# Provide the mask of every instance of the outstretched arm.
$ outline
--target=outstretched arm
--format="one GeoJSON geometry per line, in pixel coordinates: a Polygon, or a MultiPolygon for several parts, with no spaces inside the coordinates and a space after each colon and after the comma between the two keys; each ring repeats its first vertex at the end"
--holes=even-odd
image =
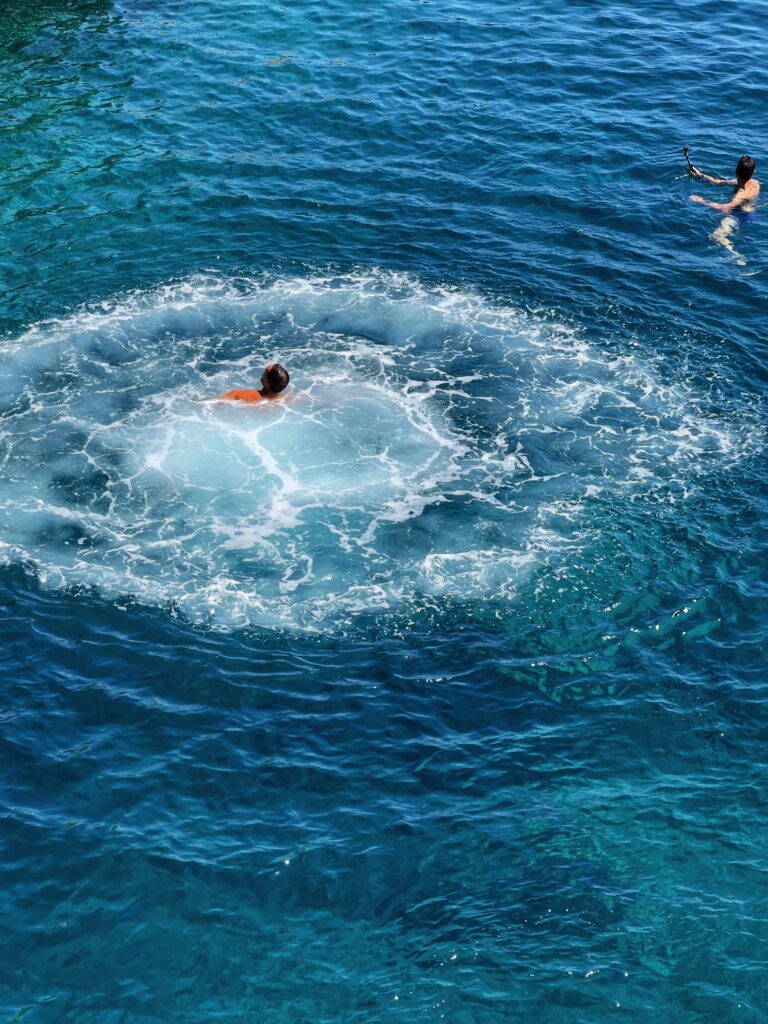
{"type": "Polygon", "coordinates": [[[726,204],[711,202],[698,195],[690,195],[691,200],[701,203],[724,213],[728,213],[741,206],[746,202],[749,197],[745,189],[741,188],[736,193],[731,200],[726,204]]]}
{"type": "Polygon", "coordinates": [[[708,175],[691,165],[690,171],[695,176],[713,184],[734,186],[738,185],[736,179],[720,178],[708,175]]]}
{"type": "Polygon", "coordinates": [[[721,178],[709,175],[703,172],[691,163],[688,153],[688,145],[683,147],[684,155],[688,164],[689,170],[692,175],[713,184],[722,185],[729,185],[733,186],[737,185],[736,179],[731,179],[721,178]]]}

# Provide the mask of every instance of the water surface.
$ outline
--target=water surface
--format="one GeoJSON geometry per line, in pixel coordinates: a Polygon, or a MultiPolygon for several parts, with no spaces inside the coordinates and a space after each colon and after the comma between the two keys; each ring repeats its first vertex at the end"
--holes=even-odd
{"type": "Polygon", "coordinates": [[[760,212],[735,238],[744,266],[709,239],[718,215],[689,202],[681,146],[705,169],[726,175],[745,150],[762,163],[766,46],[753,5],[754,31],[732,31],[736,8],[697,0],[689,5],[386,3],[371,11],[340,0],[266,8],[257,3],[16,3],[0,12],[0,75],[3,86],[0,349],[0,610],[3,620],[2,778],[4,953],[0,975],[2,1020],[83,1024],[236,1021],[524,1021],[766,1021],[765,748],[765,230],[760,212]],[[296,400],[262,409],[202,401],[234,386],[253,386],[273,358],[290,368],[296,400]]]}

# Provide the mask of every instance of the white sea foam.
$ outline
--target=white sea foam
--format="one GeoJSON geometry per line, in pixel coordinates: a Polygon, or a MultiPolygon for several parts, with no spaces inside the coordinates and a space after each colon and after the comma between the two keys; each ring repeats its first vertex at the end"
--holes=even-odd
{"type": "Polygon", "coordinates": [[[125,597],[174,607],[194,620],[224,627],[259,625],[325,630],[356,615],[434,599],[512,601],[531,574],[576,557],[590,538],[589,501],[679,483],[685,491],[709,466],[739,458],[748,442],[725,423],[703,415],[689,387],[664,384],[634,355],[608,356],[568,329],[454,289],[428,289],[406,276],[371,273],[357,276],[255,280],[203,277],[127,296],[39,324],[0,346],[3,476],[0,485],[0,552],[34,571],[46,586],[94,586],[107,598],[125,597]],[[297,399],[264,407],[199,401],[234,386],[255,386],[264,363],[275,358],[290,367],[297,399]]]}

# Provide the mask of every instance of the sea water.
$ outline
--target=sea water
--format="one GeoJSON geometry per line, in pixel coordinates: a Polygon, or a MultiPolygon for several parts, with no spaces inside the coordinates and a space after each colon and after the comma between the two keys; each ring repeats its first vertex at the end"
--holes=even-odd
{"type": "Polygon", "coordinates": [[[5,117],[0,364],[0,604],[3,622],[2,777],[4,954],[0,974],[2,1020],[36,1022],[528,1021],[766,1021],[765,750],[765,239],[760,213],[733,236],[736,255],[712,241],[718,215],[690,202],[681,143],[704,169],[728,175],[743,150],[761,160],[766,42],[758,24],[733,34],[729,5],[422,3],[380,4],[138,3],[10,4],[0,15],[5,117]],[[292,375],[288,401],[250,406],[216,399],[232,387],[256,387],[266,362],[281,361],[292,375]]]}

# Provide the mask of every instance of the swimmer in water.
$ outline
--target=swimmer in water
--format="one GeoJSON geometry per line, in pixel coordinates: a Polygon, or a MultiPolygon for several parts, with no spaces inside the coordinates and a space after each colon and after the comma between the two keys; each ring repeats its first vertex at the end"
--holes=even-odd
{"type": "Polygon", "coordinates": [[[740,265],[744,265],[747,261],[736,250],[730,237],[738,226],[738,217],[750,217],[755,211],[755,205],[760,192],[760,183],[754,178],[755,162],[751,156],[743,155],[738,161],[734,179],[719,178],[705,174],[692,164],[688,156],[688,147],[684,146],[684,152],[691,174],[713,184],[733,186],[734,190],[731,200],[727,203],[711,202],[696,194],[690,196],[691,200],[705,205],[726,214],[710,238],[733,254],[740,265]]]}
{"type": "Polygon", "coordinates": [[[270,401],[286,397],[281,394],[289,383],[289,374],[280,364],[274,363],[266,366],[261,378],[262,388],[258,390],[244,389],[235,389],[216,397],[222,400],[232,400],[253,403],[261,401],[270,401]]]}

